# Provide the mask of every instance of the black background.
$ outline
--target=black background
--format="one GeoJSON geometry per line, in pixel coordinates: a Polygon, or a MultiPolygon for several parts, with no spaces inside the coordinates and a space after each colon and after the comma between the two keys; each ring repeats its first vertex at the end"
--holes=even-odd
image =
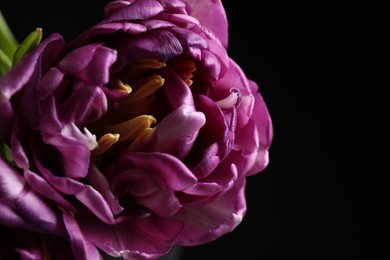
{"type": "MultiPolygon", "coordinates": [[[[361,241],[362,224],[362,171],[365,175],[376,174],[366,168],[366,161],[371,153],[370,138],[367,129],[374,127],[373,118],[367,107],[372,106],[381,110],[384,103],[379,101],[375,104],[369,102],[378,88],[388,86],[389,53],[388,38],[383,31],[386,14],[380,7],[373,8],[350,4],[318,4],[269,6],[257,3],[255,7],[240,1],[224,1],[229,21],[229,55],[241,65],[248,77],[256,81],[269,108],[274,125],[274,140],[270,152],[270,165],[263,172],[248,179],[247,192],[248,211],[242,223],[232,232],[209,244],[184,249],[182,260],[230,258],[237,259],[357,259],[368,246],[361,241]]],[[[73,1],[53,1],[49,2],[35,1],[26,6],[17,1],[1,2],[0,7],[19,40],[38,27],[43,27],[44,37],[53,32],[60,32],[68,41],[103,17],[103,4],[109,1],[81,1],[73,1]]]]}

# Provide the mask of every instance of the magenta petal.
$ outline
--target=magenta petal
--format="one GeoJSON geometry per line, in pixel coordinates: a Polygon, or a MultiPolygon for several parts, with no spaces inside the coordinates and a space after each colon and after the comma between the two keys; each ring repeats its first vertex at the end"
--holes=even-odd
{"type": "Polygon", "coordinates": [[[48,98],[41,111],[46,111],[46,116],[41,119],[41,132],[44,142],[55,147],[61,155],[61,159],[64,167],[66,176],[76,179],[86,177],[89,164],[90,156],[90,152],[94,147],[87,135],[85,135],[73,124],[66,124],[62,125],[58,118],[56,111],[54,98],[48,98]]]}
{"type": "Polygon", "coordinates": [[[194,99],[193,94],[187,84],[173,71],[167,68],[164,72],[163,76],[166,80],[166,84],[164,86],[164,90],[169,100],[169,101],[175,109],[179,107],[184,105],[189,106],[194,106],[194,99]]]}
{"type": "Polygon", "coordinates": [[[1,171],[0,178],[0,223],[27,229],[30,230],[38,230],[44,232],[50,232],[56,234],[63,234],[63,228],[62,224],[59,220],[58,213],[50,206],[48,202],[43,199],[26,185],[25,181],[22,176],[17,172],[0,157],[0,167],[1,171]]]}
{"type": "Polygon", "coordinates": [[[73,76],[76,76],[81,79],[91,80],[97,84],[103,84],[108,83],[109,79],[109,69],[116,59],[116,51],[112,49],[105,47],[101,46],[101,44],[89,44],[76,49],[67,54],[61,61],[58,66],[64,74],[69,74],[73,76]]]}
{"type": "Polygon", "coordinates": [[[70,237],[71,245],[73,252],[75,260],[101,260],[102,258],[98,251],[96,247],[87,240],[81,230],[73,216],[65,212],[64,215],[64,220],[68,233],[70,237]]]}
{"type": "Polygon", "coordinates": [[[48,46],[54,42],[59,42],[64,43],[62,36],[58,34],[52,34],[43,41],[35,50],[28,54],[11,70],[0,78],[0,103],[3,100],[8,100],[27,83],[35,70],[37,65],[40,60],[39,58],[48,46]]]}
{"type": "Polygon", "coordinates": [[[168,189],[163,189],[148,196],[138,197],[134,200],[139,204],[144,206],[149,209],[154,213],[161,217],[166,218],[173,216],[182,206],[173,191],[168,189]]]}
{"type": "MultiPolygon", "coordinates": [[[[10,134],[10,130],[11,122],[14,117],[14,113],[10,103],[9,103],[12,96],[23,88],[31,79],[36,73],[35,80],[42,69],[38,66],[42,66],[40,57],[46,52],[55,51],[57,54],[64,44],[63,38],[57,34],[52,34],[45,39],[36,49],[28,54],[11,70],[0,78],[0,107],[1,111],[0,116],[0,133],[4,138],[8,138],[10,134]],[[53,47],[54,50],[49,50],[53,47]]],[[[36,113],[37,108],[35,106],[28,108],[24,107],[24,112],[31,113],[29,112],[36,113]]],[[[30,104],[34,99],[30,101],[27,99],[30,104]]]]}
{"type": "Polygon", "coordinates": [[[25,219],[26,219],[40,229],[44,230],[53,234],[59,235],[64,233],[64,228],[60,216],[59,211],[55,211],[52,207],[37,194],[31,190],[25,189],[19,196],[14,203],[15,210],[25,219]]]}
{"type": "Polygon", "coordinates": [[[119,159],[119,163],[117,171],[126,171],[129,169],[136,171],[140,171],[148,174],[160,180],[168,187],[173,190],[179,191],[190,187],[196,183],[196,179],[190,170],[186,166],[184,163],[175,157],[168,154],[160,153],[152,152],[154,153],[141,153],[136,152],[132,153],[125,154],[119,159]]]}
{"type": "Polygon", "coordinates": [[[94,215],[101,219],[103,221],[109,224],[113,224],[117,222],[109,204],[99,192],[89,185],[85,185],[84,189],[80,192],[76,194],[75,193],[75,197],[89,209],[94,213],[94,215]]]}
{"type": "Polygon", "coordinates": [[[241,222],[246,212],[245,189],[246,178],[241,178],[236,181],[235,185],[220,197],[218,197],[215,201],[202,205],[189,205],[185,207],[182,214],[178,214],[177,218],[185,223],[185,227],[178,239],[178,244],[188,246],[197,245],[210,242],[235,229],[241,222]]]}
{"type": "Polygon", "coordinates": [[[39,96],[40,100],[42,100],[46,98],[54,92],[58,87],[61,83],[64,78],[64,74],[61,71],[54,67],[51,67],[47,72],[41,79],[39,87],[39,96]]]}
{"type": "Polygon", "coordinates": [[[205,114],[206,118],[206,123],[200,131],[197,139],[192,150],[193,151],[191,155],[199,160],[192,170],[199,179],[211,173],[222,159],[223,160],[230,151],[234,136],[233,133],[235,123],[233,119],[235,119],[234,110],[229,110],[233,112],[228,114],[228,109],[224,112],[218,107],[216,103],[206,96],[201,95],[196,97],[195,102],[197,109],[205,114]],[[230,114],[231,120],[226,116],[230,114]]]}
{"type": "Polygon", "coordinates": [[[152,151],[168,153],[173,155],[182,160],[190,151],[201,127],[205,124],[205,117],[203,113],[195,111],[194,107],[182,105],[169,115],[162,120],[157,126],[154,131],[151,143],[152,144],[150,148],[152,151]]]}
{"type": "Polygon", "coordinates": [[[88,182],[99,192],[110,207],[113,214],[116,215],[120,213],[123,209],[123,208],[119,203],[112,191],[111,188],[110,184],[104,175],[100,172],[98,168],[95,164],[91,164],[90,167],[87,177],[88,182]]]}
{"type": "Polygon", "coordinates": [[[155,57],[162,61],[165,61],[169,59],[177,56],[183,53],[183,47],[180,42],[175,35],[171,32],[164,30],[158,30],[151,32],[143,33],[141,38],[139,35],[132,37],[124,37],[119,41],[115,42],[112,47],[118,51],[118,60],[117,64],[115,64],[114,68],[122,68],[129,63],[136,60],[140,58],[149,57],[155,57]]]}
{"type": "Polygon", "coordinates": [[[80,226],[85,236],[90,241],[108,254],[114,257],[122,257],[125,259],[155,259],[167,253],[174,244],[174,242],[182,228],[181,222],[170,219],[163,219],[158,217],[152,216],[144,218],[129,219],[128,221],[113,225],[108,225],[101,222],[92,216],[85,214],[80,219],[80,226]]]}
{"type": "Polygon", "coordinates": [[[163,11],[164,7],[158,1],[154,0],[145,0],[141,1],[131,1],[127,6],[121,5],[119,9],[116,3],[106,5],[106,13],[109,15],[105,22],[110,22],[124,20],[143,20],[148,19],[163,11]]]}
{"type": "Polygon", "coordinates": [[[237,89],[241,92],[242,96],[249,96],[253,93],[248,79],[238,64],[233,60],[229,57],[228,64],[228,69],[224,75],[218,82],[216,86],[212,89],[213,93],[211,94],[216,95],[221,94],[226,95],[223,93],[229,92],[233,87],[237,89]]]}
{"type": "Polygon", "coordinates": [[[25,172],[24,176],[29,185],[35,189],[38,192],[45,197],[50,199],[57,203],[60,206],[70,211],[75,212],[76,212],[76,209],[72,206],[73,205],[66,200],[65,200],[62,194],[51,186],[47,181],[40,176],[30,171],[25,171],[25,172]]]}
{"type": "Polygon", "coordinates": [[[94,121],[100,118],[107,110],[108,102],[105,94],[102,88],[95,85],[91,85],[90,82],[80,81],[75,84],[73,91],[67,99],[62,103],[57,105],[58,113],[61,117],[60,120],[65,123],[72,122],[78,125],[84,125],[94,121]]]}
{"type": "Polygon", "coordinates": [[[192,6],[193,10],[191,15],[198,19],[203,26],[209,28],[213,33],[217,35],[220,40],[225,48],[227,48],[228,42],[228,24],[225,10],[220,0],[215,1],[205,0],[189,0],[192,6]]]}
{"type": "MultiPolygon", "coordinates": [[[[128,170],[118,175],[112,182],[113,189],[118,197],[121,197],[128,193],[136,203],[143,206],[154,213],[162,217],[169,217],[176,213],[181,207],[181,206],[173,190],[167,188],[163,182],[157,178],[149,175],[146,173],[136,170],[128,170]]],[[[131,213],[134,215],[140,214],[136,212],[131,213]]]]}
{"type": "Polygon", "coordinates": [[[1,170],[0,179],[0,200],[7,199],[16,199],[18,195],[22,192],[23,188],[24,188],[25,182],[22,176],[5,161],[1,155],[0,158],[0,172],[1,170]]]}

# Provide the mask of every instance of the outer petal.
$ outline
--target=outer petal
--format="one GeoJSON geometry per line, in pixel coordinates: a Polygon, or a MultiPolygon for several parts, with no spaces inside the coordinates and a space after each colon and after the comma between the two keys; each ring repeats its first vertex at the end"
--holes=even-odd
{"type": "Polygon", "coordinates": [[[74,259],[77,260],[102,260],[102,258],[97,249],[97,248],[86,239],[85,238],[76,221],[71,215],[65,212],[64,215],[64,221],[66,225],[67,230],[70,237],[71,245],[73,251],[74,259]]]}
{"type": "Polygon", "coordinates": [[[163,11],[164,11],[164,8],[159,1],[153,0],[145,0],[141,1],[130,1],[127,6],[121,4],[118,9],[118,3],[114,3],[106,5],[105,9],[108,16],[105,22],[110,22],[124,20],[145,20],[150,18],[163,11]]]}
{"type": "Polygon", "coordinates": [[[17,172],[0,157],[0,223],[7,225],[34,231],[47,232],[55,234],[64,234],[64,228],[60,219],[59,218],[59,212],[52,208],[48,203],[32,190],[26,184],[22,176],[17,172]]]}
{"type": "Polygon", "coordinates": [[[225,48],[227,48],[228,42],[228,24],[225,10],[220,0],[187,0],[192,6],[193,10],[190,15],[198,19],[203,26],[209,28],[220,40],[225,48]]]}
{"type": "MultiPolygon", "coordinates": [[[[178,244],[187,246],[203,244],[212,241],[233,230],[241,223],[242,219],[246,212],[245,189],[246,178],[239,178],[232,188],[226,191],[222,196],[218,197],[215,201],[206,203],[202,205],[189,205],[183,208],[182,214],[177,214],[177,219],[185,223],[185,227],[177,240],[178,244]]],[[[235,170],[233,165],[231,170],[235,170]]]]}
{"type": "Polygon", "coordinates": [[[174,242],[182,228],[182,223],[171,219],[162,219],[152,215],[145,218],[130,219],[126,222],[115,225],[108,225],[99,221],[92,216],[86,213],[81,216],[79,220],[83,233],[87,239],[110,255],[116,257],[122,257],[125,259],[140,260],[155,259],[167,253],[174,244],[174,242]]]}
{"type": "MultiPolygon", "coordinates": [[[[2,112],[0,114],[0,135],[4,137],[8,137],[14,114],[12,107],[9,101],[14,94],[19,91],[30,81],[34,74],[41,73],[42,68],[41,59],[42,56],[46,51],[52,55],[58,55],[64,44],[63,38],[57,34],[52,34],[43,41],[35,50],[28,54],[11,70],[0,78],[0,108],[2,112]]],[[[28,112],[35,112],[37,108],[34,104],[28,112]]],[[[35,99],[31,100],[27,100],[29,105],[30,104],[37,101],[35,99]]]]}
{"type": "Polygon", "coordinates": [[[58,66],[61,71],[65,74],[68,74],[72,76],[76,76],[78,79],[82,79],[91,80],[97,84],[103,84],[108,83],[109,79],[109,69],[116,59],[116,52],[115,50],[104,47],[99,44],[89,44],[76,49],[67,54],[61,61],[58,66]]]}
{"type": "Polygon", "coordinates": [[[123,155],[120,159],[117,167],[114,172],[109,173],[112,177],[118,172],[126,171],[130,169],[143,172],[161,180],[166,186],[173,190],[183,190],[192,186],[196,181],[196,179],[190,170],[178,159],[170,155],[162,153],[143,153],[134,152],[123,155]],[[153,160],[153,164],[149,163],[153,160]]]}
{"type": "MultiPolygon", "coordinates": [[[[181,207],[175,192],[190,188],[195,184],[196,180],[188,168],[178,159],[168,154],[160,153],[129,153],[120,158],[119,165],[113,170],[117,176],[111,182],[115,194],[120,198],[128,194],[138,205],[142,205],[146,210],[143,211],[146,213],[151,212],[163,217],[168,217],[174,215],[181,207]]],[[[137,206],[134,205],[133,214],[138,215],[137,206]]]]}
{"type": "Polygon", "coordinates": [[[63,38],[58,34],[52,34],[43,41],[35,50],[28,54],[11,70],[0,78],[0,101],[4,100],[8,100],[27,83],[34,72],[39,64],[41,56],[48,46],[54,43],[60,42],[60,43],[64,44],[63,38]]]}

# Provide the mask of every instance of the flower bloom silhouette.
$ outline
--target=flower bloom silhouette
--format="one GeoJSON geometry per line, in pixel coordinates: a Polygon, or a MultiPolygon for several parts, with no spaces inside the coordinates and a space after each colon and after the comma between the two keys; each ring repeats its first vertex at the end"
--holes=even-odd
{"type": "Polygon", "coordinates": [[[0,257],[29,256],[44,259],[55,252],[57,259],[100,259],[100,250],[111,256],[129,259],[155,259],[167,253],[174,245],[191,246],[210,242],[233,230],[241,221],[246,212],[245,188],[247,177],[261,172],[268,165],[268,153],[273,135],[270,115],[256,83],[248,79],[238,64],[228,56],[227,18],[221,1],[143,0],[112,1],[105,6],[105,18],[67,43],[59,34],[51,34],[35,48],[24,55],[17,64],[0,78],[0,135],[12,158],[0,157],[0,232],[10,232],[10,237],[0,239],[3,248],[0,257]]]}

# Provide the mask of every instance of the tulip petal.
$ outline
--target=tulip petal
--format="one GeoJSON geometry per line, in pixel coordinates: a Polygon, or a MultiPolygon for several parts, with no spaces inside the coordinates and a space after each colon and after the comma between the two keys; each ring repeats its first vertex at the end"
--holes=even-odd
{"type": "Polygon", "coordinates": [[[72,92],[62,103],[57,105],[58,115],[61,116],[60,120],[65,123],[71,122],[77,125],[85,125],[98,119],[107,111],[107,105],[108,107],[107,99],[103,90],[103,89],[95,85],[92,85],[85,81],[81,81],[76,83],[72,92]]]}
{"type": "Polygon", "coordinates": [[[36,69],[36,66],[39,66],[40,59],[39,58],[43,53],[50,45],[60,43],[62,46],[64,43],[63,38],[58,34],[52,34],[45,39],[35,50],[28,54],[10,71],[1,77],[0,78],[0,101],[8,100],[28,82],[31,76],[36,69]]]}
{"type": "MultiPolygon", "coordinates": [[[[14,94],[22,89],[30,80],[34,73],[37,73],[39,66],[46,64],[41,64],[41,57],[49,53],[54,56],[58,54],[59,50],[63,47],[64,43],[63,38],[57,34],[52,34],[45,39],[38,47],[28,54],[10,71],[1,77],[0,78],[0,106],[2,113],[0,113],[0,134],[4,137],[8,137],[10,134],[11,121],[14,117],[13,110],[9,101],[14,94]]],[[[34,113],[37,109],[35,105],[31,108],[34,113]]],[[[32,100],[28,102],[31,104],[32,100]]]]}
{"type": "Polygon", "coordinates": [[[0,168],[1,172],[0,177],[0,199],[16,199],[18,195],[22,192],[25,183],[23,177],[4,160],[2,156],[0,156],[0,168]]]}
{"type": "Polygon", "coordinates": [[[61,61],[57,67],[65,74],[69,74],[77,77],[81,79],[90,80],[97,84],[104,84],[108,83],[109,79],[109,69],[116,59],[116,51],[103,46],[100,44],[89,44],[76,49],[67,54],[61,61]]]}
{"type": "Polygon", "coordinates": [[[231,148],[230,147],[233,141],[232,128],[234,128],[234,123],[228,122],[226,116],[217,105],[216,103],[206,96],[200,95],[195,97],[195,102],[197,109],[201,112],[203,112],[206,117],[206,123],[200,130],[197,140],[194,144],[188,163],[192,166],[192,170],[198,178],[202,178],[210,173],[217,165],[219,161],[226,157],[231,148]],[[203,151],[200,153],[196,152],[198,151],[203,151]]]}
{"type": "Polygon", "coordinates": [[[180,245],[189,246],[202,244],[210,242],[235,229],[241,222],[246,212],[245,189],[246,178],[241,178],[237,180],[232,188],[228,190],[214,201],[203,204],[195,204],[184,207],[183,214],[178,213],[177,219],[184,222],[185,226],[178,239],[178,244],[180,245]]]}
{"type": "Polygon", "coordinates": [[[222,43],[225,48],[227,48],[228,42],[228,25],[226,13],[221,1],[221,0],[214,1],[206,0],[188,0],[192,6],[193,10],[191,13],[191,15],[199,20],[202,26],[206,27],[211,30],[215,34],[216,34],[222,43]]]}
{"type": "Polygon", "coordinates": [[[123,209],[123,207],[119,204],[117,199],[113,193],[111,189],[110,184],[104,175],[100,172],[98,168],[95,164],[91,164],[90,167],[89,172],[86,179],[87,179],[90,184],[102,195],[104,199],[109,205],[113,214],[116,215],[120,213],[123,209]]]}
{"type": "Polygon", "coordinates": [[[61,193],[56,190],[43,178],[35,173],[34,173],[30,171],[25,171],[24,177],[25,177],[27,183],[38,192],[43,196],[52,200],[60,206],[70,211],[75,212],[76,212],[76,210],[73,205],[66,200],[61,193]]]}
{"type": "Polygon", "coordinates": [[[64,216],[64,222],[66,226],[70,239],[74,257],[75,260],[101,260],[101,256],[98,251],[96,247],[87,240],[84,235],[75,219],[68,213],[65,212],[63,218],[64,216]]]}
{"type": "Polygon", "coordinates": [[[114,71],[116,67],[117,68],[123,68],[124,66],[141,58],[148,57],[155,57],[161,61],[165,61],[173,57],[175,57],[183,53],[183,47],[180,42],[175,35],[171,32],[164,30],[155,30],[157,31],[143,33],[142,36],[138,35],[131,37],[124,37],[119,41],[116,42],[111,46],[118,51],[118,58],[117,62],[114,67],[114,71]]]}
{"type": "Polygon", "coordinates": [[[108,254],[114,257],[122,257],[125,259],[155,259],[167,253],[171,248],[175,240],[182,228],[181,222],[170,219],[163,219],[152,215],[146,218],[129,219],[128,221],[113,225],[108,225],[85,213],[79,218],[80,226],[85,236],[90,241],[108,254]]]}
{"type": "Polygon", "coordinates": [[[192,186],[196,181],[196,179],[190,170],[186,166],[184,163],[177,158],[168,154],[154,152],[148,153],[134,152],[122,155],[119,159],[117,171],[125,171],[129,169],[146,173],[153,177],[160,179],[165,185],[171,189],[176,191],[183,190],[192,186]],[[153,161],[153,164],[148,162],[153,161]]]}
{"type": "Polygon", "coordinates": [[[76,179],[86,177],[90,158],[90,149],[89,144],[91,140],[88,136],[84,134],[73,124],[64,124],[62,125],[58,118],[56,111],[54,98],[51,97],[47,99],[42,108],[46,115],[46,116],[41,119],[41,132],[43,140],[46,144],[54,146],[61,155],[61,159],[63,164],[66,176],[76,179]]]}
{"type": "Polygon", "coordinates": [[[203,113],[195,111],[193,106],[182,105],[160,122],[155,129],[150,144],[150,149],[153,151],[167,153],[175,156],[180,159],[183,159],[190,151],[201,127],[205,124],[205,117],[203,113]]]}
{"type": "Polygon", "coordinates": [[[142,1],[134,1],[130,2],[127,6],[122,5],[121,8],[116,8],[117,6],[115,3],[106,5],[106,13],[109,15],[105,22],[109,22],[125,20],[145,20],[150,18],[163,11],[164,11],[164,8],[159,1],[153,0],[144,0],[142,1]]]}
{"type": "Polygon", "coordinates": [[[0,167],[2,174],[0,174],[0,223],[12,226],[26,229],[36,231],[50,232],[54,234],[59,234],[63,233],[63,227],[59,220],[58,213],[45,201],[37,194],[26,185],[25,181],[21,175],[0,157],[0,167]]]}

